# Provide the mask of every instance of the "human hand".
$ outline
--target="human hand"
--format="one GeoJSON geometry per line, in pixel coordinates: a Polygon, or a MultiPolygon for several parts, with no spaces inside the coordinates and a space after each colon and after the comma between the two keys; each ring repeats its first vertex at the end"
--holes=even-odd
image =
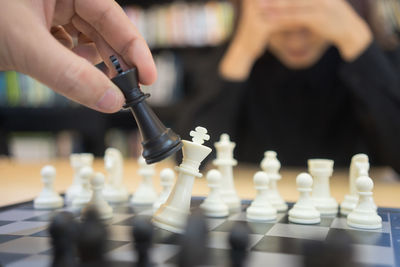
{"type": "Polygon", "coordinates": [[[93,65],[103,60],[111,68],[109,56],[114,54],[128,67],[133,65],[138,68],[140,82],[144,84],[152,84],[156,78],[156,69],[149,49],[140,34],[116,2],[108,0],[42,0],[32,1],[24,0],[14,1],[0,0],[1,7],[0,14],[0,70],[15,70],[30,75],[64,96],[98,111],[110,113],[118,111],[124,103],[124,97],[118,88],[112,83],[110,79],[93,65]]]}
{"type": "Polygon", "coordinates": [[[277,24],[284,25],[287,27],[300,25],[308,28],[315,33],[324,37],[335,45],[339,50],[343,58],[349,62],[359,56],[372,41],[372,33],[365,21],[360,17],[347,1],[343,0],[298,0],[294,1],[290,0],[267,0],[262,3],[262,8],[266,13],[270,21],[277,24]]]}
{"type": "Polygon", "coordinates": [[[234,80],[242,80],[247,77],[254,62],[264,51],[267,45],[269,36],[275,29],[275,25],[268,21],[268,17],[265,12],[261,7],[262,2],[267,0],[242,0],[240,9],[241,11],[236,31],[228,50],[220,64],[220,73],[225,77],[234,80]]]}

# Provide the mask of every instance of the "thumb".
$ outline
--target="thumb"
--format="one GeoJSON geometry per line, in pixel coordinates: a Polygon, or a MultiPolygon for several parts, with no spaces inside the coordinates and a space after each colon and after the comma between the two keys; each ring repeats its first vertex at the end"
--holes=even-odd
{"type": "Polygon", "coordinates": [[[107,113],[111,113],[120,110],[124,102],[124,98],[120,90],[112,82],[107,76],[85,59],[73,53],[62,45],[44,28],[37,30],[31,40],[26,39],[30,37],[25,34],[23,42],[32,44],[24,49],[25,58],[24,62],[25,64],[24,69],[27,74],[37,79],[48,86],[55,91],[74,101],[96,110],[107,113]]]}

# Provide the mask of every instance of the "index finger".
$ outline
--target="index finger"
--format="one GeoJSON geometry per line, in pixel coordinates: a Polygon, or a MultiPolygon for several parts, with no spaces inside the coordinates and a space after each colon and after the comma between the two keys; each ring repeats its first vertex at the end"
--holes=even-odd
{"type": "Polygon", "coordinates": [[[141,35],[126,15],[120,6],[114,0],[75,0],[75,10],[78,15],[96,29],[96,30],[104,39],[128,64],[132,64],[138,68],[140,82],[144,84],[150,84],[154,82],[157,76],[154,62],[149,48],[141,35]]]}

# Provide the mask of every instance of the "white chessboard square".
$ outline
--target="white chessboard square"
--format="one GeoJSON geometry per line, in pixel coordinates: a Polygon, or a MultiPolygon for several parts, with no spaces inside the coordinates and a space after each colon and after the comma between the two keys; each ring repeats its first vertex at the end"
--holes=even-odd
{"type": "Polygon", "coordinates": [[[19,235],[23,236],[24,235],[30,235],[41,231],[46,229],[48,224],[48,222],[33,221],[16,221],[18,222],[11,223],[0,227],[0,234],[19,235]]]}
{"type": "MultiPolygon", "coordinates": [[[[211,248],[224,249],[230,249],[229,241],[229,232],[210,232],[209,235],[208,240],[208,244],[207,246],[211,248]]],[[[249,237],[249,248],[250,248],[256,245],[263,237],[263,235],[255,234],[250,234],[249,237]]]]}
{"type": "Polygon", "coordinates": [[[106,223],[109,224],[115,224],[128,219],[134,217],[134,215],[128,214],[121,214],[117,213],[119,214],[113,214],[113,217],[106,223]]]}
{"type": "Polygon", "coordinates": [[[285,224],[277,223],[265,234],[268,236],[287,237],[292,238],[305,239],[314,240],[318,240],[322,241],[325,240],[327,235],[329,231],[329,227],[323,227],[315,225],[311,225],[289,224],[285,224]]]}
{"type": "Polygon", "coordinates": [[[226,219],[211,218],[207,218],[206,220],[207,226],[209,230],[212,230],[216,228],[220,225],[226,221],[226,219]]]}
{"type": "Polygon", "coordinates": [[[394,266],[394,259],[393,248],[389,247],[376,246],[356,244],[352,245],[354,252],[353,260],[360,263],[364,264],[375,265],[387,265],[394,266]]]}
{"type": "Polygon", "coordinates": [[[348,226],[347,222],[347,218],[342,217],[338,217],[334,219],[331,225],[331,228],[344,229],[348,230],[347,229],[363,231],[367,231],[383,233],[391,233],[390,224],[391,223],[383,221],[382,223],[382,227],[381,229],[377,229],[369,230],[355,228],[348,226]]]}
{"type": "Polygon", "coordinates": [[[28,257],[18,261],[12,263],[7,265],[7,267],[33,267],[31,266],[38,267],[46,267],[50,266],[51,260],[52,257],[48,255],[35,255],[28,257]]]}
{"type": "Polygon", "coordinates": [[[246,266],[258,266],[279,267],[301,267],[303,262],[301,256],[297,255],[285,254],[279,253],[265,252],[251,251],[251,253],[249,253],[249,258],[248,258],[246,266]]]}
{"type": "Polygon", "coordinates": [[[109,240],[118,241],[126,241],[130,242],[131,240],[131,234],[132,228],[131,226],[117,225],[112,225],[108,227],[109,231],[109,235],[108,238],[109,240]]]}
{"type": "Polygon", "coordinates": [[[44,237],[31,237],[27,236],[20,238],[16,239],[0,244],[0,252],[12,253],[29,254],[38,254],[38,253],[46,251],[50,249],[50,238],[44,237]]]}
{"type": "Polygon", "coordinates": [[[12,209],[14,210],[9,210],[2,212],[0,212],[0,220],[3,221],[19,221],[24,220],[38,216],[40,216],[50,212],[52,211],[28,210],[24,210],[12,209]]]}
{"type": "MultiPolygon", "coordinates": [[[[164,244],[156,244],[149,250],[150,257],[154,263],[159,264],[163,264],[167,260],[175,255],[179,252],[180,247],[176,245],[164,244]]],[[[137,256],[132,247],[132,244],[126,244],[108,253],[109,258],[112,260],[127,262],[134,262],[137,260],[137,256]]]]}

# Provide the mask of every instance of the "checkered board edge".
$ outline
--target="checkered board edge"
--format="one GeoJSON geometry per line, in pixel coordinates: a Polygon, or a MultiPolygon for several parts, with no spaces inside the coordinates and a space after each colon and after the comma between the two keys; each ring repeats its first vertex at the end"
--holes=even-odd
{"type": "MultiPolygon", "coordinates": [[[[379,208],[378,211],[383,220],[383,228],[379,230],[360,230],[348,228],[345,217],[323,217],[321,223],[316,225],[302,225],[289,223],[287,213],[279,213],[277,221],[270,223],[247,222],[252,232],[250,236],[250,250],[246,266],[263,266],[268,262],[268,266],[293,267],[302,266],[302,248],[305,242],[320,241],[328,241],[340,232],[345,231],[352,237],[352,247],[354,251],[354,262],[364,266],[391,266],[400,267],[400,209],[379,208]]],[[[47,228],[51,218],[57,211],[35,210],[31,201],[14,205],[0,208],[0,263],[4,266],[16,267],[29,266],[49,266],[52,255],[50,244],[50,239],[47,228]]],[[[145,209],[133,208],[127,203],[114,207],[114,217],[108,224],[109,235],[108,240],[107,256],[110,261],[110,266],[131,266],[136,260],[131,243],[132,217],[139,215],[151,215],[151,209],[145,209]]],[[[216,219],[208,218],[210,262],[215,266],[228,266],[229,245],[227,241],[230,229],[236,221],[246,221],[244,209],[249,205],[250,201],[243,201],[243,211],[223,219],[216,219]]],[[[150,252],[152,261],[159,266],[176,266],[177,258],[179,251],[179,235],[156,228],[154,245],[150,252]]],[[[193,208],[199,205],[203,198],[193,196],[192,201],[193,208]]]]}

